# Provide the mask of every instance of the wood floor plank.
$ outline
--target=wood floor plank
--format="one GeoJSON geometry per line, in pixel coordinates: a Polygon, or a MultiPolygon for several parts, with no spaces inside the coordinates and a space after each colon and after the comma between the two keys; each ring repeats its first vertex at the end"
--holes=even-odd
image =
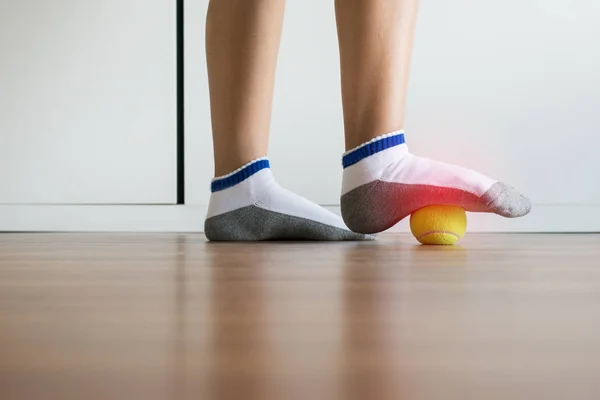
{"type": "Polygon", "coordinates": [[[595,399],[600,391],[600,235],[469,234],[459,247],[423,247],[406,235],[382,235],[377,241],[365,243],[206,243],[202,235],[140,234],[1,234],[0,239],[0,399],[421,399],[595,399]]]}

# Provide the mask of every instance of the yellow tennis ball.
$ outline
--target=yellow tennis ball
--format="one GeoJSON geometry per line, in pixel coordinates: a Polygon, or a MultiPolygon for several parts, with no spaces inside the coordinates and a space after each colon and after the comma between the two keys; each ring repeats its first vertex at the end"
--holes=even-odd
{"type": "Polygon", "coordinates": [[[420,243],[430,245],[452,245],[459,241],[465,233],[467,224],[466,213],[464,209],[456,206],[438,205],[432,205],[418,210],[411,215],[410,222],[411,231],[415,237],[420,243]]]}

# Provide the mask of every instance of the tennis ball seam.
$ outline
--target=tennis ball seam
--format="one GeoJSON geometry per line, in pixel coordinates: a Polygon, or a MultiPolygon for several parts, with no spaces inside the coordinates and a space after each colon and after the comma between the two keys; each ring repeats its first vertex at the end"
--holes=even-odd
{"type": "Polygon", "coordinates": [[[444,230],[431,230],[422,234],[417,237],[417,240],[419,240],[428,235],[433,234],[449,234],[457,238],[457,240],[460,240],[460,236],[453,232],[444,230]]]}

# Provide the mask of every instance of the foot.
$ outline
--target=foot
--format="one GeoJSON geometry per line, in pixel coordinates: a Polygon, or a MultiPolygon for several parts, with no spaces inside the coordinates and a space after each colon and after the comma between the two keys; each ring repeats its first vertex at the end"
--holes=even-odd
{"type": "Polygon", "coordinates": [[[349,228],[356,232],[369,233],[376,233],[387,229],[420,208],[433,204],[461,206],[468,211],[495,213],[508,218],[524,216],[530,212],[531,203],[514,188],[468,169],[412,155],[405,144],[403,130],[378,137],[346,153],[343,158],[344,170],[341,203],[343,218],[349,228]]]}
{"type": "Polygon", "coordinates": [[[225,176],[214,179],[211,186],[212,193],[207,218],[205,222],[205,236],[212,241],[249,241],[272,240],[313,240],[320,241],[365,240],[374,239],[370,236],[352,232],[347,228],[341,218],[314,203],[279,186],[271,173],[268,160],[264,158],[256,160],[225,176]]]}

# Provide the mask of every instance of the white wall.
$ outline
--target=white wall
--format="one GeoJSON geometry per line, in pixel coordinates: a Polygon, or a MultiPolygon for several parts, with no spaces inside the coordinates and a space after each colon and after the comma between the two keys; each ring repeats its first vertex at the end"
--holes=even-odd
{"type": "Polygon", "coordinates": [[[415,152],[467,165],[514,184],[530,196],[536,204],[600,204],[600,160],[595,154],[600,144],[600,114],[596,111],[600,101],[600,24],[600,4],[594,0],[563,1],[559,0],[513,0],[501,2],[466,1],[448,2],[439,0],[424,2],[419,22],[408,112],[408,133],[415,133],[412,145],[415,152]]]}
{"type": "MultiPolygon", "coordinates": [[[[421,2],[409,93],[406,128],[408,143],[414,153],[470,167],[516,186],[533,199],[537,210],[547,207],[566,206],[565,210],[585,204],[600,221],[600,157],[595,156],[600,144],[600,46],[600,4],[594,0],[509,0],[501,2],[427,0],[421,2]]],[[[343,149],[338,57],[332,0],[288,1],[277,79],[270,154],[273,168],[279,180],[290,189],[322,204],[338,204],[341,175],[340,157],[343,149]],[[297,167],[306,159],[310,160],[309,169],[297,167]]],[[[187,92],[188,166],[188,201],[194,204],[206,204],[209,196],[208,182],[212,176],[210,129],[204,48],[204,23],[207,1],[187,0],[186,5],[187,92]]]]}

